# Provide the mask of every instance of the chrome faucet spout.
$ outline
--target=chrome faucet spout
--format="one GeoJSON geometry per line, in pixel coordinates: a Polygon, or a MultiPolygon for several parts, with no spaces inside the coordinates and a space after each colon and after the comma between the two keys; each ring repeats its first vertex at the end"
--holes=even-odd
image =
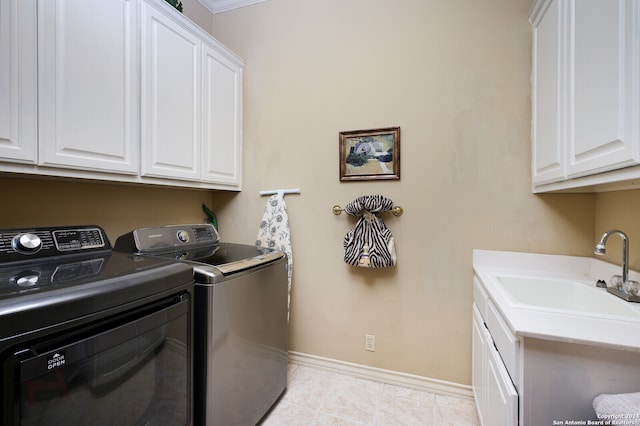
{"type": "Polygon", "coordinates": [[[614,234],[619,235],[622,240],[623,244],[622,275],[622,279],[623,283],[628,282],[628,267],[629,245],[629,241],[627,236],[623,231],[613,229],[605,232],[595,247],[594,252],[597,255],[601,255],[605,254],[606,250],[605,246],[607,240],[609,236],[614,234]]]}

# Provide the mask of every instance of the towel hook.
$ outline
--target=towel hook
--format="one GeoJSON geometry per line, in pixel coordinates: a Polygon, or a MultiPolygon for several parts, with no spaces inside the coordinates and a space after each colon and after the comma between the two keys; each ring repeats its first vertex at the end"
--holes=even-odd
{"type": "MultiPolygon", "coordinates": [[[[391,212],[394,216],[398,217],[402,215],[404,211],[402,207],[400,206],[394,206],[391,212]]],[[[345,210],[339,205],[333,205],[332,210],[334,215],[339,215],[345,210]]]]}

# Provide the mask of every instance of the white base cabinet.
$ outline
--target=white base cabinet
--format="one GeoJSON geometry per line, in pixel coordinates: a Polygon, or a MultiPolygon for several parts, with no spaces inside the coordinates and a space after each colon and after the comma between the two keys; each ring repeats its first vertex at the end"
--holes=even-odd
{"type": "MultiPolygon", "coordinates": [[[[573,420],[577,424],[598,424],[592,405],[593,398],[602,393],[624,393],[637,392],[640,381],[640,352],[600,346],[584,344],[574,341],[551,340],[529,336],[515,335],[481,279],[476,274],[473,284],[474,302],[472,308],[472,387],[481,424],[485,426],[503,425],[516,426],[564,424],[573,420]]],[[[562,321],[562,314],[556,320],[562,321]]]]}
{"type": "Polygon", "coordinates": [[[500,355],[494,344],[491,334],[484,321],[475,303],[473,309],[472,343],[473,359],[473,381],[472,385],[480,420],[482,425],[513,426],[518,424],[518,395],[500,355]]]}
{"type": "Polygon", "coordinates": [[[241,190],[242,127],[242,75],[243,61],[163,0],[117,0],[99,3],[76,0],[0,0],[0,93],[9,95],[0,97],[0,172],[25,173],[40,175],[201,188],[241,190]]]}
{"type": "Polygon", "coordinates": [[[637,165],[635,176],[640,176],[640,102],[640,85],[637,80],[640,73],[640,39],[636,36],[640,30],[640,8],[635,0],[537,0],[531,8],[530,20],[533,27],[532,94],[532,181],[536,192],[612,183],[631,178],[628,174],[605,173],[637,165]]]}

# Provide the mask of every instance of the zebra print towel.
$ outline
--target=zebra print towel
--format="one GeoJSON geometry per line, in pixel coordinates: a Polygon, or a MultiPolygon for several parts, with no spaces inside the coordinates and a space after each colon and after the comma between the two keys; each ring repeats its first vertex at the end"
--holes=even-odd
{"type": "Polygon", "coordinates": [[[360,267],[369,267],[373,268],[390,267],[396,265],[396,258],[394,238],[379,216],[383,212],[392,210],[394,204],[391,200],[380,195],[360,196],[346,205],[344,211],[353,216],[359,216],[356,226],[346,234],[343,243],[345,251],[344,260],[348,264],[360,267]]]}

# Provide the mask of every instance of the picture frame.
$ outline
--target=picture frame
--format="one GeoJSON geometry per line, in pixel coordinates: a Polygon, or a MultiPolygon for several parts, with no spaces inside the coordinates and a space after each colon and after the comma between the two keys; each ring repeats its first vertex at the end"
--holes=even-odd
{"type": "Polygon", "coordinates": [[[340,181],[394,180],[400,180],[400,126],[367,130],[344,131],[339,133],[339,157],[340,181]]]}

